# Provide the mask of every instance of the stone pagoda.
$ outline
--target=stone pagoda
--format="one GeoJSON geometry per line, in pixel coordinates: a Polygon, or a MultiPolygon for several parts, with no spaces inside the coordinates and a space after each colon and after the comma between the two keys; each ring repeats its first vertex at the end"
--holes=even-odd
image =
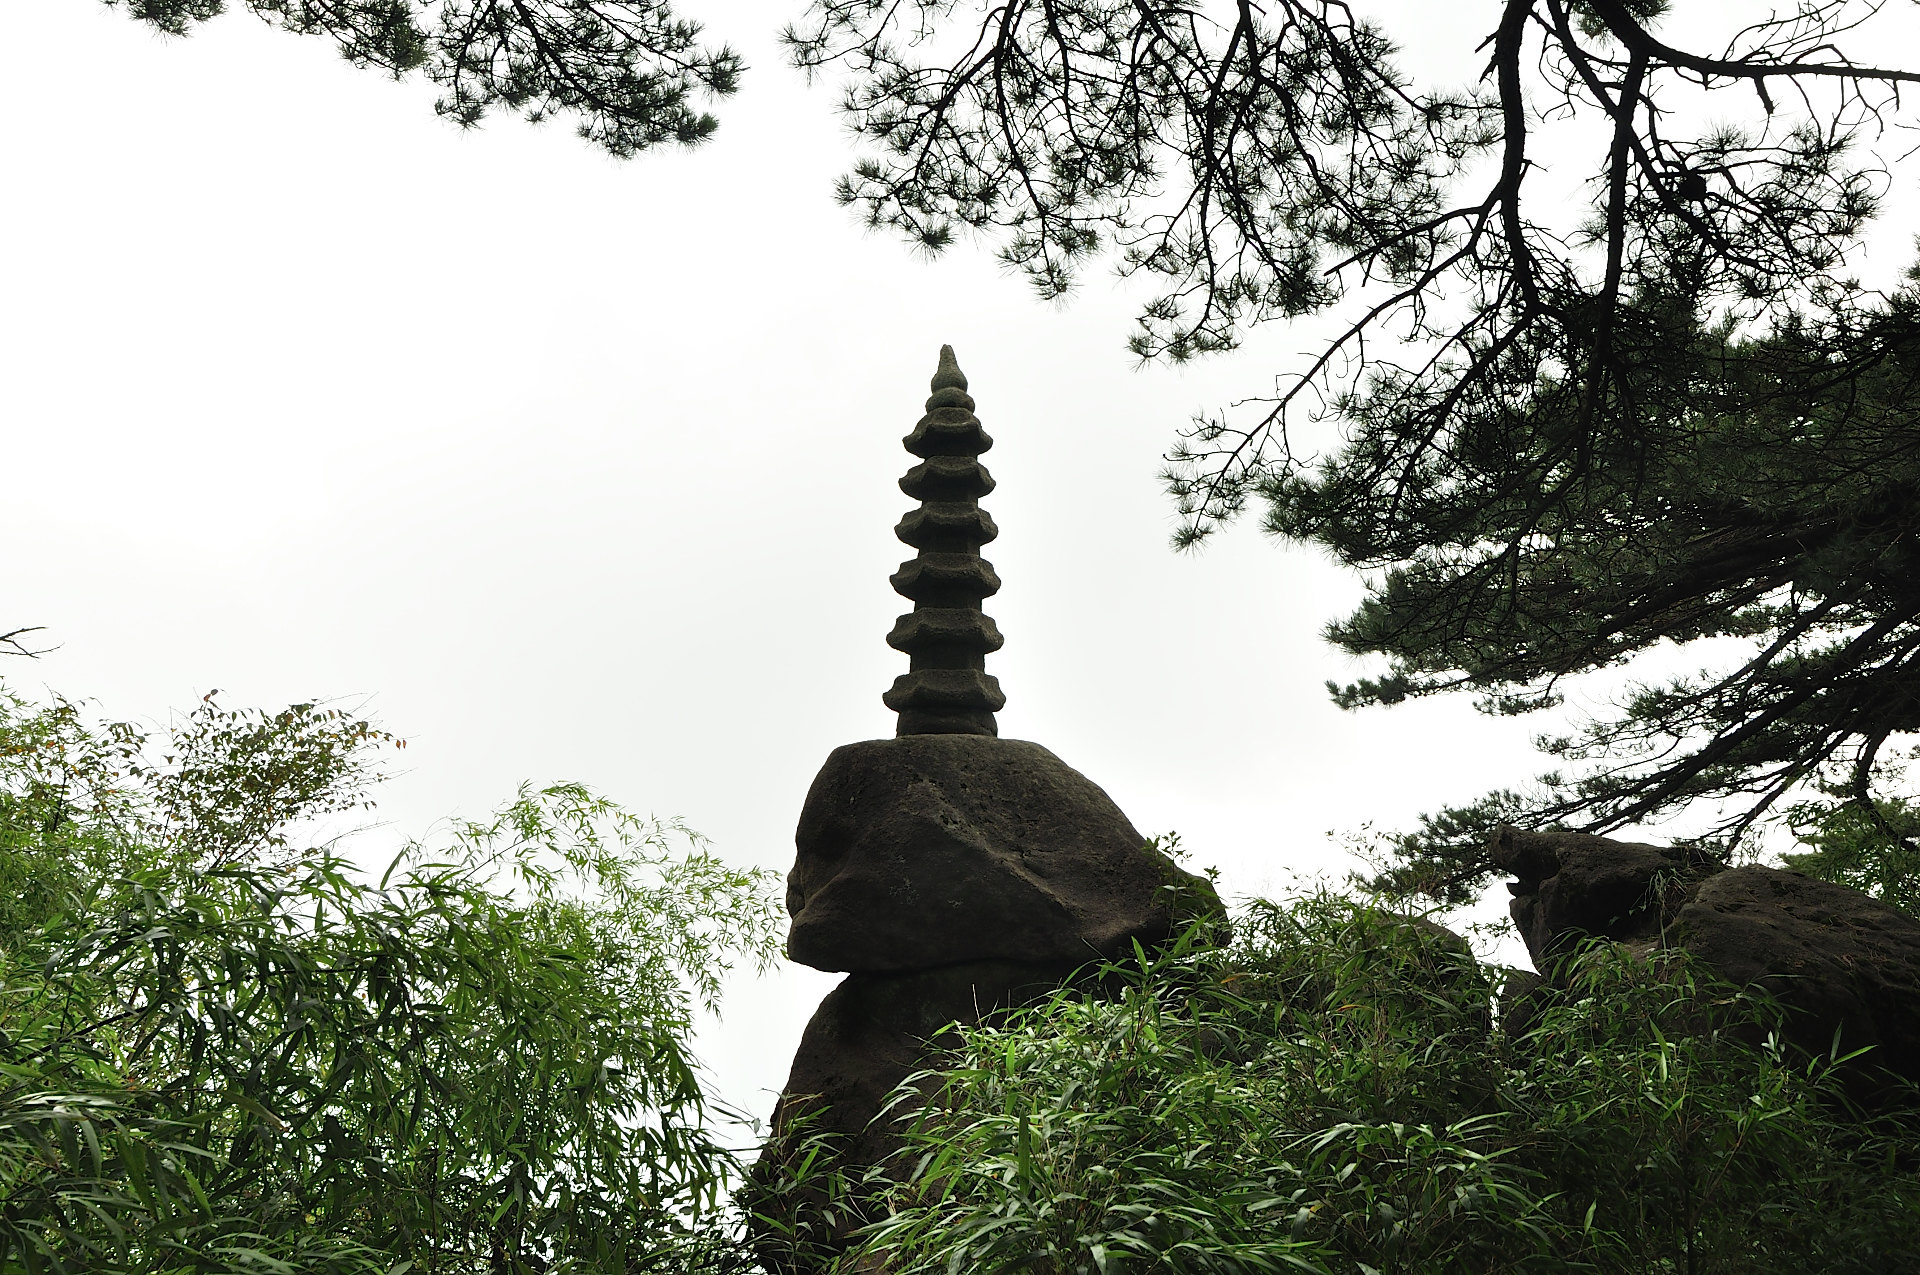
{"type": "MultiPolygon", "coordinates": [[[[796,832],[797,859],[788,879],[789,958],[848,976],[823,1000],[802,1037],[757,1180],[764,1188],[795,1154],[798,1135],[833,1134],[839,1162],[850,1169],[882,1163],[901,1146],[894,1120],[877,1117],[888,1095],[904,1078],[933,1064],[944,1030],[1044,997],[1090,964],[1163,942],[1191,916],[1222,914],[1211,884],[1180,869],[1147,841],[1100,788],[1037,743],[998,738],[995,715],[1006,699],[984,661],[1004,640],[981,605],[1001,584],[980,550],[998,531],[978,501],[995,487],[978,457],[991,447],[951,347],[942,348],[925,414],[902,441],[917,460],[899,484],[919,505],[896,526],[896,536],[917,552],[891,579],[895,590],[914,603],[886,639],[910,661],[882,701],[898,714],[896,737],[843,745],[830,754],[808,792],[796,832]]],[[[777,1269],[803,1271],[818,1264],[792,1250],[793,1233],[807,1233],[830,1254],[852,1225],[843,1209],[809,1222],[805,1212],[821,1203],[801,1193],[760,1207],[788,1218],[788,1235],[761,1228],[763,1258],[777,1269]]]]}

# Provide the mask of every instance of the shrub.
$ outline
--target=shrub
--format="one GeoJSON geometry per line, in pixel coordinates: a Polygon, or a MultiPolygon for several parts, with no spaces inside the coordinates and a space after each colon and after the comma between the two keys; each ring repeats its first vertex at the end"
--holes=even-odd
{"type": "Polygon", "coordinates": [[[1681,958],[1591,947],[1568,969],[1569,991],[1542,1004],[1525,1035],[1511,1040],[1491,1020],[1501,972],[1478,966],[1457,939],[1347,899],[1313,898],[1290,907],[1256,904],[1228,950],[1183,948],[1108,970],[1102,994],[1066,993],[1001,1027],[973,1028],[911,1134],[914,1171],[885,1186],[886,1208],[848,1264],[883,1262],[890,1272],[1301,1272],[1621,1272],[1905,1272],[1920,1269],[1911,1238],[1920,1203],[1912,1126],[1868,1122],[1846,1111],[1824,1065],[1791,1059],[1765,1029],[1774,1007],[1711,984],[1681,958]]]}
{"type": "Polygon", "coordinates": [[[718,1139],[688,1041],[695,1004],[714,1001],[730,960],[769,960],[778,930],[767,875],[730,870],[680,825],[639,818],[573,784],[524,790],[490,821],[455,823],[437,844],[412,844],[374,881],[334,850],[299,840],[315,816],[367,805],[372,749],[394,741],[349,714],[305,704],[274,714],[226,711],[210,699],[158,743],[128,727],[88,727],[69,703],[42,708],[0,699],[0,1236],[0,1270],[116,1272],[619,1272],[696,1264],[711,1257],[734,1156],[718,1139]]]}

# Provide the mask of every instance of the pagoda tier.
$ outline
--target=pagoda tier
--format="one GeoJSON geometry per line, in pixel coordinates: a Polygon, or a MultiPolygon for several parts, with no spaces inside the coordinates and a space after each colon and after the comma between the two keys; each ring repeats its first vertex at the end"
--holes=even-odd
{"type": "Polygon", "coordinates": [[[887,643],[910,656],[910,671],[898,678],[882,700],[899,715],[896,735],[943,734],[998,735],[994,714],[1006,702],[995,678],[984,672],[985,657],[1004,643],[996,625],[982,610],[982,600],[998,591],[1001,582],[978,548],[998,535],[995,524],[976,502],[994,489],[994,480],[976,458],[993,444],[973,413],[974,403],[950,346],[943,346],[924,416],[902,443],[921,460],[899,482],[904,493],[923,502],[896,526],[896,536],[919,553],[891,577],[894,590],[915,603],[913,611],[898,618],[887,643]]]}

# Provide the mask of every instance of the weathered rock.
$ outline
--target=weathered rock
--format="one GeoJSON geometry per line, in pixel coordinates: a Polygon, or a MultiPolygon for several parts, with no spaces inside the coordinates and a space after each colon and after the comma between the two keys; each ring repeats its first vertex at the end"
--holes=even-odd
{"type": "Polygon", "coordinates": [[[932,734],[850,744],[833,751],[809,791],[796,834],[797,858],[788,880],[789,957],[831,971],[880,972],[916,970],[987,960],[1077,964],[1123,954],[1135,939],[1156,945],[1192,916],[1225,914],[1209,882],[1183,871],[1149,845],[1102,790],[1039,744],[979,735],[932,734]]]}
{"type": "Polygon", "coordinates": [[[1512,1027],[1531,1020],[1551,986],[1555,957],[1581,936],[1603,938],[1642,948],[1684,949],[1711,973],[1737,986],[1762,987],[1787,1010],[1783,1030],[1789,1043],[1812,1055],[1826,1055],[1838,1036],[1841,1053],[1870,1049],[1846,1074],[1855,1094],[1871,1100],[1884,1094],[1887,1073],[1920,1084],[1920,921],[1855,889],[1760,865],[1730,868],[1692,852],[1569,832],[1529,832],[1501,829],[1488,849],[1495,862],[1517,875],[1511,911],[1536,966],[1549,983],[1526,985],[1503,1015],[1512,1027]]]}
{"type": "Polygon", "coordinates": [[[1720,865],[1689,849],[1619,841],[1571,831],[1527,831],[1509,827],[1498,830],[1487,850],[1496,865],[1519,878],[1507,887],[1514,896],[1509,910],[1537,969],[1545,973],[1561,946],[1584,936],[1626,942],[1655,942],[1676,898],[1720,865]]]}
{"type": "Polygon", "coordinates": [[[823,1174],[836,1169],[856,1178],[868,1166],[883,1165],[904,1146],[901,1130],[912,1110],[880,1116],[888,1097],[908,1076],[938,1064],[944,1030],[954,1023],[975,1024],[1015,1007],[1045,1000],[1073,970],[1070,965],[988,961],[902,974],[853,973],[825,997],[805,1030],[772,1122],[772,1134],[752,1177],[754,1228],[761,1261],[772,1271],[808,1271],[822,1266],[828,1256],[842,1251],[862,1217],[860,1192],[834,1197],[823,1174]],[[828,1135],[813,1161],[814,1173],[795,1179],[790,1170],[813,1149],[814,1135],[828,1135]]]}
{"type": "Polygon", "coordinates": [[[1826,1054],[1837,1036],[1840,1053],[1871,1049],[1852,1070],[1857,1088],[1873,1089],[1872,1077],[1882,1070],[1920,1083],[1920,920],[1849,887],[1758,865],[1728,869],[1701,882],[1671,918],[1666,944],[1683,948],[1733,985],[1764,987],[1789,1010],[1784,1027],[1789,1040],[1811,1054],[1826,1054]]]}

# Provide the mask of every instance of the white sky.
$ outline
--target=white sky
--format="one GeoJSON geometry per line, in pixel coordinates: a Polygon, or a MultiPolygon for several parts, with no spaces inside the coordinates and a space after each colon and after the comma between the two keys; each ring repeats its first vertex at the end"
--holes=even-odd
{"type": "MultiPolygon", "coordinates": [[[[217,687],[231,705],[356,696],[410,745],[381,802],[394,834],[423,834],[439,816],[484,814],[526,780],[580,779],[641,811],[682,815],[732,861],[786,869],[804,790],[831,747],[893,732],[879,695],[906,663],[882,638],[902,609],[885,578],[910,553],[890,532],[911,502],[895,488],[941,342],[954,344],[990,434],[1001,594],[987,603],[1008,644],[989,664],[1009,696],[1001,734],[1040,741],[1106,788],[1144,833],[1176,831],[1233,894],[1285,891],[1295,877],[1344,870],[1327,832],[1406,825],[1417,812],[1528,778],[1538,767],[1526,739],[1544,723],[1479,719],[1464,701],[1343,715],[1321,688],[1356,671],[1316,635],[1359,596],[1339,570],[1238,527],[1198,554],[1173,555],[1158,459],[1188,416],[1262,389],[1311,336],[1269,327],[1236,354],[1186,369],[1135,369],[1123,346],[1139,294],[1095,274],[1068,308],[1046,306],[971,245],[931,263],[860,227],[828,194],[851,155],[826,88],[807,90],[771,39],[797,4],[686,4],[753,67],[711,145],[616,163],[557,127],[500,118],[465,134],[432,114],[432,87],[349,68],[324,40],[286,36],[239,12],[174,42],[91,0],[10,0],[0,11],[0,398],[8,487],[0,627],[43,624],[57,651],[1,669],[15,686],[96,698],[103,714],[156,721],[217,687]]],[[[732,1099],[765,1112],[812,1006],[837,977],[790,967],[736,992],[701,1046],[732,1099]]]]}

